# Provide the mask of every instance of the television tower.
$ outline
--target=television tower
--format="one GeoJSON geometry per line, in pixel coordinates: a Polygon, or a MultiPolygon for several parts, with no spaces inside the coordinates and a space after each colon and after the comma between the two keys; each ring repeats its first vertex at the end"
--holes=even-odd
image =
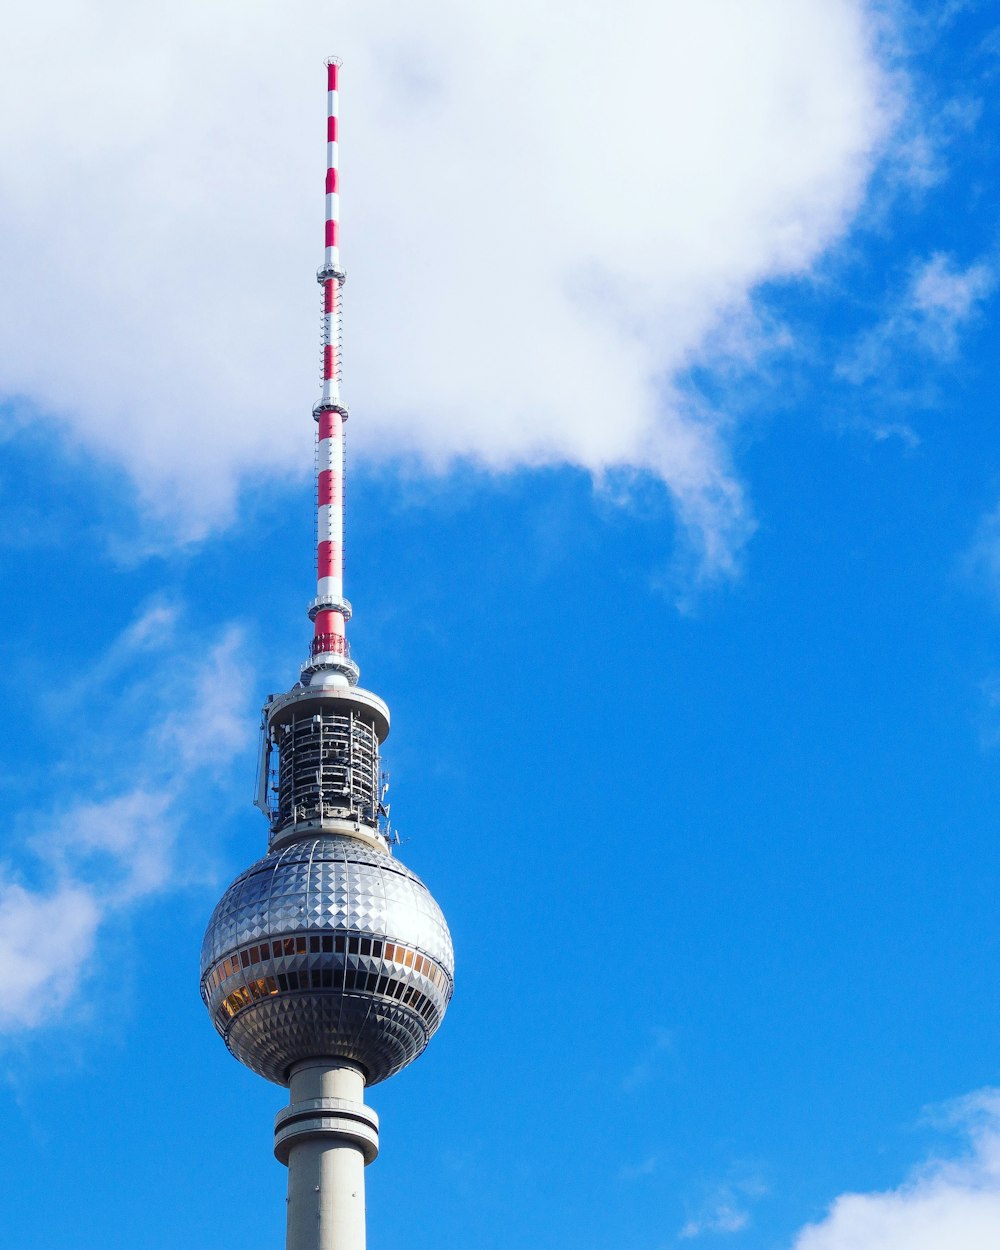
{"type": "Polygon", "coordinates": [[[378,1154],[378,1117],[364,1102],[364,1090],[394,1074],[420,1055],[441,1022],[453,992],[454,951],[443,913],[424,884],[392,854],[379,752],[389,732],[389,710],[381,698],[357,685],[359,673],[345,637],[351,609],[343,588],[344,426],[348,413],[341,400],[341,289],[338,164],[338,60],[327,61],[328,93],[325,253],[317,277],[323,291],[322,394],[312,410],[317,424],[317,593],[308,610],[315,627],[309,656],[290,692],[268,698],[264,708],[257,804],[270,819],[269,851],[228,887],[208,924],[201,955],[201,996],[231,1054],[259,1074],[290,1089],[290,1104],[276,1116],[274,1155],[288,1167],[287,1250],[365,1250],[364,1169],[378,1154]]]}

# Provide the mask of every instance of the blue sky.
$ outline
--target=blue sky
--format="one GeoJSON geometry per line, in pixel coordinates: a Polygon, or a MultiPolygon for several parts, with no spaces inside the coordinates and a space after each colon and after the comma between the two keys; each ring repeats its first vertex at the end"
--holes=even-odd
{"type": "Polygon", "coordinates": [[[386,756],[404,857],[440,899],[455,936],[458,990],[442,1029],[419,1064],[370,1093],[382,1120],[382,1157],[367,1171],[370,1244],[647,1250],[694,1246],[755,1250],[976,1250],[1000,1243],[1000,1107],[996,987],[1000,703],[1000,444],[996,416],[999,10],[983,2],[874,7],[845,0],[712,0],[699,7],[629,1],[613,19],[599,5],[409,6],[406,15],[342,4],[176,6],[171,27],[106,0],[87,10],[57,2],[20,17],[2,100],[0,530],[6,628],[0,646],[9,729],[2,771],[7,833],[0,861],[0,1131],[6,1239],[18,1248],[282,1244],[285,1177],[268,1144],[283,1092],[240,1068],[219,1043],[197,995],[202,928],[223,886],[265,848],[265,824],[251,806],[259,704],[294,680],[307,643],[312,551],[311,425],[322,177],[323,56],[342,53],[349,469],[348,578],[362,678],[394,711],[386,756]]]}

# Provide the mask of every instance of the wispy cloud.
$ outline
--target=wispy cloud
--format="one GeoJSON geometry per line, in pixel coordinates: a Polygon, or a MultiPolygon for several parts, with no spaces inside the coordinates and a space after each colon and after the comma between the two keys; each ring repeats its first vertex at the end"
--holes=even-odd
{"type": "Polygon", "coordinates": [[[994,1250],[1000,1243],[1000,1090],[986,1089],[942,1108],[934,1117],[936,1124],[962,1132],[966,1151],[956,1157],[938,1156],[917,1167],[899,1187],[882,1192],[845,1194],[835,1200],[824,1219],[803,1229],[794,1240],[793,1250],[994,1250]]]}
{"type": "Polygon", "coordinates": [[[622,1078],[621,1083],[624,1092],[632,1093],[649,1083],[654,1078],[664,1059],[673,1050],[673,1037],[669,1030],[662,1028],[654,1028],[651,1033],[649,1041],[641,1048],[622,1078]]]}
{"type": "Polygon", "coordinates": [[[750,1223],[750,1213],[738,1202],[728,1197],[722,1197],[708,1207],[698,1216],[689,1220],[683,1225],[678,1234],[681,1239],[693,1239],[708,1233],[733,1233],[743,1231],[750,1223]]]}
{"type": "Polygon", "coordinates": [[[16,862],[0,863],[0,965],[5,989],[0,1001],[0,1032],[13,1033],[53,1024],[72,1003],[94,966],[98,932],[107,919],[147,898],[182,885],[188,877],[175,852],[185,833],[193,793],[249,745],[253,724],[248,705],[250,679],[241,632],[231,625],[207,646],[206,654],[191,654],[176,635],[177,608],[154,603],[101,656],[80,688],[67,691],[65,707],[104,688],[103,729],[99,717],[80,718],[80,741],[66,743],[75,760],[62,762],[64,783],[50,787],[43,810],[36,807],[19,828],[22,853],[16,862]],[[116,701],[106,690],[113,673],[128,673],[116,701]],[[89,797],[77,798],[83,783],[89,797]]]}
{"type": "MultiPolygon", "coordinates": [[[[974,591],[992,600],[994,607],[1000,607],[1000,503],[980,518],[971,542],[958,560],[957,573],[974,591]]],[[[980,702],[976,719],[980,746],[984,751],[994,752],[1000,745],[1000,671],[987,672],[979,684],[980,702]]]]}
{"type": "Polygon", "coordinates": [[[0,868],[0,964],[5,989],[0,1001],[0,1031],[6,1032],[35,1027],[57,1018],[78,989],[81,970],[87,968],[93,956],[95,940],[104,909],[90,888],[71,882],[56,883],[51,889],[30,890],[11,879],[8,870],[0,868]]]}
{"type": "Polygon", "coordinates": [[[628,1182],[652,1176],[656,1172],[659,1162],[659,1156],[654,1153],[634,1164],[625,1164],[620,1167],[617,1175],[620,1181],[628,1182]]]}
{"type": "Polygon", "coordinates": [[[741,1233],[751,1222],[751,1204],[768,1194],[768,1187],[754,1169],[734,1168],[731,1177],[725,1181],[708,1187],[700,1203],[678,1232],[678,1237],[683,1240],[692,1240],[707,1234],[741,1233]]]}
{"type": "Polygon", "coordinates": [[[942,253],[936,253],[914,272],[908,300],[913,332],[937,356],[947,358],[954,357],[958,347],[959,334],[996,285],[996,274],[993,266],[981,260],[962,269],[952,258],[942,253]]]}
{"type": "Polygon", "coordinates": [[[962,570],[973,582],[1000,601],[1000,502],[994,508],[981,518],[974,537],[962,561],[962,570]]]}
{"type": "Polygon", "coordinates": [[[859,337],[838,367],[839,376],[856,386],[879,380],[902,388],[908,375],[925,367],[927,360],[947,361],[954,358],[959,348],[961,333],[974,318],[980,307],[996,286],[996,273],[993,264],[982,259],[963,267],[951,256],[938,252],[913,265],[904,290],[883,318],[859,337]]]}

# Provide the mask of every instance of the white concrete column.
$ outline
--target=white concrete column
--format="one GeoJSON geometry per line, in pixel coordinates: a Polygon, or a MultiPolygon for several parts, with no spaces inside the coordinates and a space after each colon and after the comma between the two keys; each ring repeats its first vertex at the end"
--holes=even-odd
{"type": "Polygon", "coordinates": [[[366,1250],[364,1168],[378,1153],[378,1118],[363,1102],[364,1078],[361,1068],[348,1061],[324,1058],[303,1062],[293,1068],[290,1081],[290,1105],[277,1116],[275,1127],[275,1155],[289,1167],[286,1250],[366,1250]]]}

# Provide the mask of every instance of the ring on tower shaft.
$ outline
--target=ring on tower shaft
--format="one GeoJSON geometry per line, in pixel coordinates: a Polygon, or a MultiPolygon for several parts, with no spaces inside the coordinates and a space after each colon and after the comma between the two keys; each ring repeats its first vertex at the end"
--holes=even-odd
{"type": "Polygon", "coordinates": [[[214,910],[201,947],[201,994],[213,1022],[232,1054],[253,1071],[290,1090],[290,1103],[275,1119],[274,1154],[288,1169],[287,1250],[365,1250],[364,1168],[379,1154],[379,1118],[364,1102],[364,1090],[395,1074],[422,1053],[444,1017],[455,986],[452,939],[442,911],[423,882],[394,856],[380,753],[390,729],[389,708],[380,697],[358,686],[359,673],[345,633],[353,610],[344,593],[344,424],[348,412],[340,397],[342,288],[345,276],[340,264],[338,141],[339,60],[327,61],[328,112],[323,265],[322,395],[312,409],[316,428],[316,592],[307,609],[314,635],[299,679],[287,693],[268,697],[263,710],[256,806],[269,818],[268,852],[233,880],[214,910]]]}

